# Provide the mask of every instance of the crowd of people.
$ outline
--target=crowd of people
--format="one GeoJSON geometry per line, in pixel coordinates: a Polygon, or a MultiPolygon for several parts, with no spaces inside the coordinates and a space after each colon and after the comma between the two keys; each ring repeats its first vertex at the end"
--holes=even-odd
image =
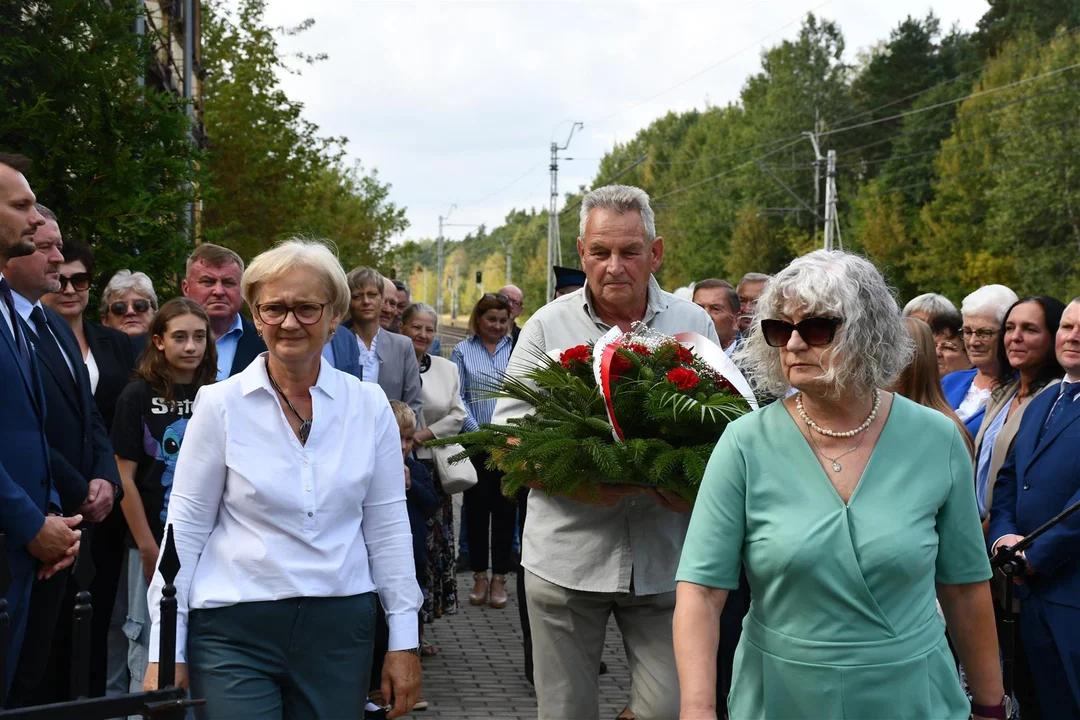
{"type": "Polygon", "coordinates": [[[712,277],[693,284],[686,299],[664,291],[654,277],[665,255],[646,193],[634,187],[605,186],[583,197],[578,248],[582,269],[557,268],[556,295],[519,327],[524,297],[514,285],[483,295],[471,311],[467,338],[442,357],[437,312],[370,267],[343,269],[328,244],[293,238],[246,262],[229,248],[200,243],[186,260],[180,296],[160,302],[153,277],[121,269],[102,284],[100,306],[87,312],[95,268],[92,248],[62,234],[63,221],[34,198],[21,157],[0,154],[0,435],[0,525],[13,582],[6,595],[11,626],[4,706],[21,707],[69,699],[76,559],[93,558],[90,695],[118,694],[157,687],[162,576],[157,569],[169,529],[178,552],[177,682],[205,701],[202,717],[391,718],[428,708],[421,691],[421,659],[440,652],[425,627],[458,610],[456,571],[471,571],[470,605],[506,609],[508,575],[516,572],[526,677],[535,685],[539,718],[598,718],[601,654],[609,618],[618,623],[632,675],[624,718],[1005,718],[1015,703],[1022,718],[1080,718],[1080,513],[1060,522],[1019,554],[1027,570],[1016,582],[1016,608],[1005,608],[1005,579],[989,563],[1080,498],[1080,301],[1017,295],[1002,285],[980,287],[956,307],[940,294],[921,294],[901,309],[878,269],[857,255],[817,250],[772,276],[751,272],[734,284],[712,277]],[[523,416],[530,406],[490,395],[492,377],[523,377],[546,354],[642,324],[664,333],[695,332],[717,343],[751,382],[763,407],[734,422],[718,441],[694,505],[659,489],[605,485],[571,497],[525,489],[510,499],[486,456],[474,456],[459,519],[430,442],[523,416]],[[1002,647],[1015,659],[1010,699],[1001,672],[1002,647]]]}

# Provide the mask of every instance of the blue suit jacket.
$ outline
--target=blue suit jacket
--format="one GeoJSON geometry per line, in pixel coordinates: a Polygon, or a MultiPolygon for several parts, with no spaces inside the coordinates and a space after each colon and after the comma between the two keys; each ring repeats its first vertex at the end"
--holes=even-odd
{"type": "MultiPolygon", "coordinates": [[[[942,386],[946,398],[954,410],[959,408],[977,373],[977,369],[973,368],[968,370],[958,371],[945,375],[942,379],[942,386]]],[[[964,423],[969,435],[973,438],[977,436],[985,414],[985,405],[964,423]]]]}
{"type": "MultiPolygon", "coordinates": [[[[1044,424],[1059,392],[1047,392],[1035,397],[1025,412],[1011,450],[999,473],[995,488],[988,537],[991,545],[1005,534],[1027,535],[1069,506],[1080,501],[1080,402],[1070,402],[1064,412],[1064,417],[1039,438],[1044,424]]],[[[1016,590],[1019,598],[1033,592],[1048,601],[1080,609],[1080,512],[1074,514],[1038,538],[1025,553],[1036,573],[1016,590]]]]}
{"type": "MultiPolygon", "coordinates": [[[[31,351],[30,373],[25,372],[19,360],[13,336],[6,323],[0,318],[0,444],[0,530],[6,537],[6,558],[14,581],[5,596],[11,620],[11,634],[7,660],[8,688],[20,652],[26,621],[30,592],[37,563],[25,547],[39,533],[51,504],[58,510],[61,503],[51,481],[48,446],[45,435],[45,403],[39,369],[31,351]]],[[[19,322],[17,314],[12,320],[19,322]]]]}

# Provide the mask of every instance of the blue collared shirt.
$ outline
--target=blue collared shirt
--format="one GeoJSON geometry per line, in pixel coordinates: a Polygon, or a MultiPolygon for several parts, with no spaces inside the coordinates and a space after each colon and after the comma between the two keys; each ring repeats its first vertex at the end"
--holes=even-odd
{"type": "Polygon", "coordinates": [[[242,320],[238,312],[229,330],[215,341],[217,353],[217,373],[216,380],[220,382],[230,377],[231,370],[235,357],[239,341],[243,333],[242,320]]]}
{"type": "Polygon", "coordinates": [[[977,461],[976,476],[976,498],[981,520],[985,519],[987,514],[986,505],[986,499],[989,487],[989,472],[995,443],[1008,417],[1008,408],[1012,401],[1014,394],[996,415],[984,434],[977,461]]]}
{"type": "Polygon", "coordinates": [[[501,382],[509,361],[513,347],[513,339],[509,334],[501,339],[494,353],[490,353],[479,336],[474,335],[455,345],[451,358],[458,368],[461,385],[461,395],[466,407],[467,415],[460,432],[472,432],[479,429],[479,424],[490,423],[496,404],[496,399],[483,397],[484,392],[493,384],[497,385],[501,382]]]}

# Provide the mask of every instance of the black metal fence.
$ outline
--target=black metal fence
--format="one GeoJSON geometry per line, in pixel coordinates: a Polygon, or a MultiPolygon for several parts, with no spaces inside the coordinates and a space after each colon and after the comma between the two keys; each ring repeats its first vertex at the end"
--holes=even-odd
{"type": "MultiPolygon", "coordinates": [[[[89,686],[92,598],[88,589],[95,572],[87,544],[82,547],[68,582],[76,582],[78,588],[73,615],[71,685],[71,695],[76,700],[10,710],[0,710],[2,720],[107,720],[135,715],[162,720],[183,720],[188,709],[205,701],[188,699],[186,689],[175,687],[175,666],[177,607],[175,580],[180,567],[171,525],[167,528],[161,561],[158,570],[165,582],[160,603],[160,639],[159,690],[98,698],[87,698],[89,686]]],[[[4,534],[0,532],[0,698],[5,697],[9,645],[11,641],[10,620],[5,596],[13,580],[7,558],[4,534]]]]}

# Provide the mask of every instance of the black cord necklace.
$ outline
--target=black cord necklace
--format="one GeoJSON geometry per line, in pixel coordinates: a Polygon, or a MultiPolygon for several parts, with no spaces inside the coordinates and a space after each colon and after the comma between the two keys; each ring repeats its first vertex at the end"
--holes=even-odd
{"type": "Polygon", "coordinates": [[[305,420],[295,408],[269,371],[269,365],[267,359],[266,366],[267,375],[271,383],[274,388],[284,401],[288,407],[301,422],[299,433],[301,443],[305,444],[310,434],[312,423],[311,419],[305,420]]]}

